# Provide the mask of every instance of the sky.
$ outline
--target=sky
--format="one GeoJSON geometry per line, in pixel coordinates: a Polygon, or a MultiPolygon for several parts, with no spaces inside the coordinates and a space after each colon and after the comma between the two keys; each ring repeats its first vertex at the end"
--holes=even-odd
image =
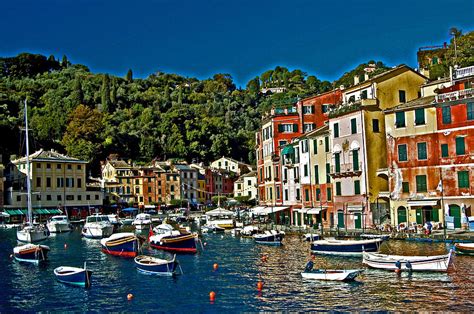
{"type": "Polygon", "coordinates": [[[362,0],[357,1],[281,0],[147,0],[0,0],[0,57],[10,57],[22,52],[40,53],[48,56],[52,54],[61,59],[65,54],[71,62],[87,65],[92,72],[124,76],[130,68],[136,77],[145,77],[158,71],[205,79],[217,73],[230,73],[237,85],[244,87],[249,80],[278,65],[292,69],[300,69],[319,78],[332,81],[362,62],[380,60],[391,66],[403,63],[416,68],[416,52],[420,46],[439,45],[450,40],[449,27],[457,27],[465,32],[474,30],[474,0],[394,0],[390,1],[362,0]]]}

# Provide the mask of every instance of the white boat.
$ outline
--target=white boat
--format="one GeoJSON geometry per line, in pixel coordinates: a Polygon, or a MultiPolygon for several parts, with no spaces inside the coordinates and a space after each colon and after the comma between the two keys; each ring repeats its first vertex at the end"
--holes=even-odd
{"type": "Polygon", "coordinates": [[[48,230],[52,233],[55,233],[68,232],[72,230],[70,221],[66,215],[58,215],[50,218],[46,225],[48,230]]]}
{"type": "Polygon", "coordinates": [[[122,225],[127,226],[132,225],[133,221],[134,223],[134,218],[120,218],[120,221],[122,225]]]}
{"type": "Polygon", "coordinates": [[[268,230],[262,233],[257,233],[253,235],[253,239],[254,238],[256,243],[272,245],[281,245],[281,243],[285,235],[286,234],[282,231],[272,230],[268,230]]]}
{"type": "Polygon", "coordinates": [[[353,280],[364,270],[357,270],[359,269],[351,270],[340,270],[322,269],[313,270],[308,272],[301,272],[301,276],[305,279],[321,280],[336,281],[348,281],[353,280]]]}
{"type": "Polygon", "coordinates": [[[15,247],[13,251],[14,257],[17,261],[38,264],[47,260],[47,255],[50,250],[49,246],[43,245],[37,245],[29,243],[27,244],[15,247]]]}
{"type": "Polygon", "coordinates": [[[215,226],[220,228],[229,229],[234,228],[234,220],[233,218],[234,212],[219,207],[215,209],[207,212],[206,213],[205,217],[206,221],[206,225],[211,226],[215,226]]]}
{"type": "Polygon", "coordinates": [[[135,226],[136,230],[147,230],[149,229],[152,222],[150,214],[144,213],[139,213],[135,218],[132,224],[133,225],[135,226]]]}
{"type": "Polygon", "coordinates": [[[394,270],[396,269],[412,271],[431,271],[446,272],[451,261],[452,251],[451,249],[448,254],[432,256],[411,256],[391,255],[363,252],[363,263],[373,268],[388,270],[394,270]]]}
{"type": "Polygon", "coordinates": [[[96,214],[87,217],[86,222],[82,230],[82,235],[87,238],[100,238],[109,237],[113,232],[113,226],[109,220],[107,215],[96,214]]]}
{"type": "Polygon", "coordinates": [[[28,242],[28,243],[41,241],[47,239],[49,235],[48,230],[42,225],[37,225],[33,224],[32,211],[31,183],[31,177],[30,160],[28,138],[28,125],[27,104],[26,99],[24,104],[25,114],[25,121],[26,135],[25,133],[26,141],[26,165],[27,167],[26,172],[27,194],[27,203],[28,211],[27,220],[24,226],[17,230],[17,239],[22,242],[28,242]]]}
{"type": "Polygon", "coordinates": [[[118,215],[114,214],[109,214],[107,215],[109,219],[109,220],[112,224],[113,225],[118,227],[122,225],[122,221],[119,219],[118,215]]]}
{"type": "Polygon", "coordinates": [[[384,240],[380,238],[375,239],[361,240],[337,240],[335,239],[319,240],[312,242],[311,247],[311,251],[314,253],[329,255],[356,256],[361,256],[363,251],[368,252],[377,252],[381,244],[384,240]]]}

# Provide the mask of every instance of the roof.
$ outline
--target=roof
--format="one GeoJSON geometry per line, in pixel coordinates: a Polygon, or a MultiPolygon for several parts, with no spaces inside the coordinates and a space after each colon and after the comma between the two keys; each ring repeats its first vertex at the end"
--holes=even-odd
{"type": "Polygon", "coordinates": [[[329,130],[329,125],[325,124],[327,125],[325,125],[321,127],[311,131],[303,135],[305,136],[302,137],[310,137],[315,136],[322,135],[328,132],[329,130]]]}
{"type": "Polygon", "coordinates": [[[434,105],[435,96],[426,96],[428,97],[424,97],[420,98],[404,103],[392,108],[388,109],[383,112],[387,113],[409,110],[419,108],[429,107],[434,105]]]}
{"type": "MultiPolygon", "coordinates": [[[[53,150],[47,151],[41,149],[29,155],[29,158],[30,162],[37,161],[44,161],[70,163],[80,163],[87,164],[87,162],[85,161],[70,157],[59,153],[53,150]]],[[[26,163],[26,157],[23,157],[12,161],[13,164],[26,163]]]]}
{"type": "Polygon", "coordinates": [[[195,171],[197,170],[193,168],[188,165],[182,164],[181,164],[174,165],[175,168],[179,170],[191,171],[195,171]]]}
{"type": "Polygon", "coordinates": [[[123,160],[112,160],[107,162],[112,165],[115,168],[131,168],[131,167],[128,163],[123,160]]]}
{"type": "Polygon", "coordinates": [[[222,157],[217,160],[224,159],[226,159],[236,163],[240,165],[242,165],[250,167],[252,166],[243,162],[241,162],[229,157],[222,156],[222,157]]]}
{"type": "Polygon", "coordinates": [[[255,177],[257,174],[255,170],[253,170],[248,173],[241,175],[241,178],[246,177],[255,177]]]}
{"type": "Polygon", "coordinates": [[[216,209],[206,212],[205,214],[209,216],[218,216],[233,215],[233,212],[222,208],[216,208],[216,209]]]}

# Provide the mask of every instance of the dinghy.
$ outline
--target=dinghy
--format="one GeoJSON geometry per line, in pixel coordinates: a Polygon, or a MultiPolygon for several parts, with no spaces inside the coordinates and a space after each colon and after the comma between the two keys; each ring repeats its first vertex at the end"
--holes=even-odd
{"type": "Polygon", "coordinates": [[[176,253],[171,260],[167,260],[154,257],[150,256],[146,256],[142,255],[135,257],[134,261],[136,266],[139,271],[150,274],[163,275],[167,276],[171,276],[175,274],[178,263],[176,260],[176,253]]]}
{"type": "Polygon", "coordinates": [[[474,243],[456,243],[455,246],[456,254],[461,255],[467,255],[474,256],[474,243]]]}
{"type": "Polygon", "coordinates": [[[50,250],[49,246],[44,245],[27,244],[15,247],[13,251],[14,253],[14,258],[18,261],[22,262],[26,262],[38,264],[47,260],[47,255],[50,250]]]}
{"type": "Polygon", "coordinates": [[[452,249],[448,254],[444,255],[428,256],[409,256],[391,255],[363,252],[363,263],[373,268],[388,270],[394,270],[396,269],[412,271],[431,271],[446,272],[451,261],[452,249]]]}
{"type": "Polygon", "coordinates": [[[64,283],[84,287],[90,287],[92,271],[86,269],[86,263],[84,263],[84,268],[73,267],[65,266],[61,266],[54,269],[54,273],[58,281],[64,283]]]}
{"type": "Polygon", "coordinates": [[[307,279],[317,280],[334,281],[350,281],[355,279],[363,270],[356,269],[348,270],[324,269],[313,269],[314,265],[312,261],[309,261],[306,266],[304,272],[301,273],[302,278],[307,279]]]}
{"type": "Polygon", "coordinates": [[[137,236],[133,233],[116,233],[107,238],[101,239],[100,244],[101,242],[102,252],[107,254],[124,257],[134,257],[138,255],[139,245],[139,241],[137,236]]]}
{"type": "Polygon", "coordinates": [[[271,231],[266,231],[263,233],[258,233],[253,235],[253,239],[254,238],[256,243],[262,244],[275,245],[281,245],[281,243],[285,235],[286,234],[282,231],[270,230],[271,231]]]}
{"type": "Polygon", "coordinates": [[[361,256],[363,251],[370,252],[378,252],[380,244],[385,240],[378,238],[377,239],[361,240],[320,240],[312,242],[311,247],[311,251],[314,253],[329,255],[358,256],[361,256]]]}

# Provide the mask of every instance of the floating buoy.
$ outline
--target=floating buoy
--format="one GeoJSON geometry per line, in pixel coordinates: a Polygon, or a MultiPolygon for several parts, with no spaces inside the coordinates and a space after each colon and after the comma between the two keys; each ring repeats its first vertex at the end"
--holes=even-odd
{"type": "Polygon", "coordinates": [[[215,299],[216,295],[214,291],[211,291],[209,294],[209,298],[211,302],[215,301],[215,299]]]}
{"type": "Polygon", "coordinates": [[[400,274],[401,273],[401,269],[397,268],[393,271],[395,271],[395,273],[400,274]]]}
{"type": "Polygon", "coordinates": [[[129,293],[127,296],[127,300],[129,300],[129,301],[133,299],[134,298],[133,294],[129,293]]]}
{"type": "Polygon", "coordinates": [[[12,258],[13,258],[14,255],[12,254],[11,253],[9,257],[12,258]]]}
{"type": "Polygon", "coordinates": [[[67,249],[68,247],[67,243],[64,244],[64,249],[67,249]]]}
{"type": "Polygon", "coordinates": [[[261,262],[266,262],[267,260],[267,256],[265,255],[263,255],[261,259],[263,261],[261,262]]]}
{"type": "Polygon", "coordinates": [[[214,263],[213,266],[214,271],[216,271],[218,268],[218,264],[216,263],[214,263]]]}
{"type": "Polygon", "coordinates": [[[262,291],[263,287],[263,282],[259,281],[258,281],[257,285],[257,289],[258,291],[262,291]]]}
{"type": "Polygon", "coordinates": [[[314,260],[316,256],[315,255],[311,255],[311,258],[314,260]]]}

